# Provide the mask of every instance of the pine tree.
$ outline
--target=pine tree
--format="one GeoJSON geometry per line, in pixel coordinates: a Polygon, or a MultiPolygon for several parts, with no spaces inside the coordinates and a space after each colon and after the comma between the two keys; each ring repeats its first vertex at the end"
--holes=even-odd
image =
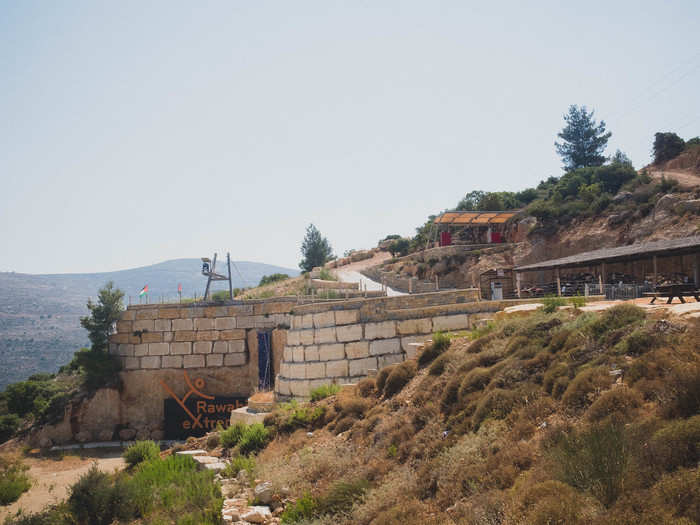
{"type": "Polygon", "coordinates": [[[320,267],[333,258],[332,249],[327,239],[321,235],[320,231],[311,223],[307,228],[301,249],[302,259],[299,265],[302,270],[309,272],[315,267],[320,267]]]}
{"type": "Polygon", "coordinates": [[[556,150],[564,162],[564,169],[568,172],[578,168],[603,165],[606,159],[603,153],[612,134],[611,132],[606,132],[606,126],[604,120],[597,124],[593,117],[595,111],[588,112],[586,106],[579,107],[572,104],[564,118],[566,125],[557,136],[562,139],[562,143],[555,142],[556,150]]]}
{"type": "Polygon", "coordinates": [[[123,301],[124,293],[120,290],[114,287],[111,281],[98,291],[98,300],[97,304],[93,303],[91,299],[88,300],[87,307],[90,312],[89,316],[82,317],[80,320],[81,326],[88,331],[88,336],[92,344],[92,351],[106,351],[108,345],[109,337],[112,332],[114,325],[119,318],[123,309],[123,301]]]}

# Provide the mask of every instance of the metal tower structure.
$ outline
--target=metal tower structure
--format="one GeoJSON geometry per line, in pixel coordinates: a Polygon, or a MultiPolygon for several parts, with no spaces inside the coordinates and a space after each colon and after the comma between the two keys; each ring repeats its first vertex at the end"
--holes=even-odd
{"type": "Polygon", "coordinates": [[[204,299],[206,302],[209,298],[210,286],[212,281],[228,281],[229,285],[229,291],[230,299],[233,300],[233,293],[231,277],[231,267],[230,254],[227,252],[227,264],[228,276],[216,273],[217,254],[215,252],[213,260],[206,257],[202,257],[202,274],[208,278],[204,295],[204,299]]]}

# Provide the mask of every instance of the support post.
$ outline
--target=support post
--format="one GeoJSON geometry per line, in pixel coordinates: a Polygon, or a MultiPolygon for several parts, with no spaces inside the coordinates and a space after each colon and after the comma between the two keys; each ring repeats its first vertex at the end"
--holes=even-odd
{"type": "Polygon", "coordinates": [[[233,300],[232,282],[231,277],[231,267],[230,254],[231,253],[227,252],[227,256],[228,276],[229,288],[230,300],[233,300]]]}
{"type": "Polygon", "coordinates": [[[516,273],[516,284],[517,294],[518,298],[521,298],[521,275],[520,273],[516,273]]]}
{"type": "Polygon", "coordinates": [[[653,258],[653,277],[654,281],[653,284],[655,290],[658,282],[658,259],[656,255],[654,255],[653,258]]]}
{"type": "Polygon", "coordinates": [[[556,278],[557,284],[557,295],[560,296],[561,296],[561,284],[560,273],[559,268],[556,268],[555,271],[556,278]]]}
{"type": "Polygon", "coordinates": [[[599,293],[600,295],[604,295],[603,283],[602,274],[599,273],[598,279],[599,281],[599,293]]]}
{"type": "Polygon", "coordinates": [[[699,272],[698,255],[696,252],[693,256],[693,270],[694,282],[696,289],[700,286],[699,277],[699,272]]]}

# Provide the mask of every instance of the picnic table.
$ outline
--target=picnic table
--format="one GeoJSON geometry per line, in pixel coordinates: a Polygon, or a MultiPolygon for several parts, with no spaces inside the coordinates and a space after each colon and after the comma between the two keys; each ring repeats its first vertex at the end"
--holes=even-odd
{"type": "Polygon", "coordinates": [[[674,297],[678,297],[682,303],[686,303],[684,297],[694,297],[697,302],[700,302],[700,291],[695,284],[689,283],[691,284],[680,284],[660,285],[656,287],[654,292],[645,292],[643,295],[652,297],[650,304],[654,304],[655,300],[659,297],[668,297],[666,305],[671,303],[674,297]]]}

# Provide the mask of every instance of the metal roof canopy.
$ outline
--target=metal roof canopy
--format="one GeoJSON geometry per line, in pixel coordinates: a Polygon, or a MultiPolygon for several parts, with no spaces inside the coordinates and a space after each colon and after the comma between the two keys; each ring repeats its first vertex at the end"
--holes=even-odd
{"type": "Polygon", "coordinates": [[[646,257],[659,256],[675,256],[700,252],[700,235],[682,238],[649,242],[611,248],[606,248],[582,253],[566,257],[544,261],[537,263],[515,267],[515,272],[555,269],[555,268],[589,266],[594,264],[620,262],[633,259],[639,259],[641,255],[646,257]]]}
{"type": "Polygon", "coordinates": [[[433,221],[436,224],[462,225],[481,224],[504,224],[522,210],[511,210],[509,211],[456,211],[444,212],[433,221]]]}

